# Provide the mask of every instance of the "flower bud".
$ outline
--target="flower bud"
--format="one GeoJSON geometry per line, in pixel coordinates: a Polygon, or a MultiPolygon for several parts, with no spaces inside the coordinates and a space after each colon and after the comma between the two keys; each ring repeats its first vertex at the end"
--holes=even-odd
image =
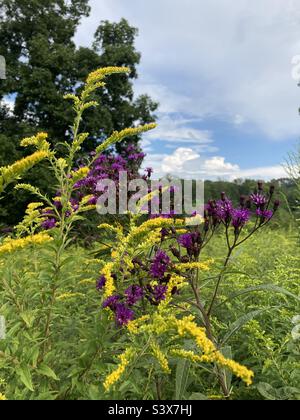
{"type": "Polygon", "coordinates": [[[270,188],[269,193],[271,197],[274,193],[275,191],[275,186],[273,185],[271,185],[270,188]]]}
{"type": "Polygon", "coordinates": [[[274,208],[274,212],[276,212],[280,206],[280,204],[281,204],[279,200],[275,200],[273,210],[274,208]]]}
{"type": "Polygon", "coordinates": [[[240,203],[241,207],[245,207],[246,200],[246,196],[244,195],[243,194],[240,198],[240,203]]]}
{"type": "Polygon", "coordinates": [[[180,259],[180,253],[178,249],[174,246],[170,246],[170,248],[169,248],[171,252],[176,258],[180,259]]]}

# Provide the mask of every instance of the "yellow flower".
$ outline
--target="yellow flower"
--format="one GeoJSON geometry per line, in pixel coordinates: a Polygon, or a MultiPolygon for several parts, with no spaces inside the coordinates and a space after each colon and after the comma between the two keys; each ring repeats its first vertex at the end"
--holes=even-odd
{"type": "Polygon", "coordinates": [[[34,146],[39,150],[48,152],[50,149],[50,145],[47,140],[48,138],[48,134],[43,132],[41,132],[34,136],[28,138],[24,138],[21,142],[21,146],[25,147],[30,146],[34,146]]]}
{"type": "Polygon", "coordinates": [[[172,299],[172,292],[176,287],[178,291],[188,284],[188,283],[185,278],[180,276],[172,275],[168,283],[168,287],[165,299],[161,302],[158,309],[159,311],[163,310],[166,306],[168,306],[172,299]]]}
{"type": "Polygon", "coordinates": [[[31,155],[16,162],[10,166],[0,168],[0,192],[9,184],[20,177],[23,174],[48,156],[48,153],[44,151],[37,151],[31,155]]]}
{"type": "Polygon", "coordinates": [[[130,321],[127,326],[128,331],[133,334],[138,334],[139,330],[139,327],[143,324],[150,319],[150,317],[149,315],[145,315],[133,321],[130,321]]]}
{"type": "Polygon", "coordinates": [[[84,179],[89,174],[90,170],[88,167],[81,167],[83,168],[79,168],[77,171],[73,171],[71,172],[72,182],[74,183],[78,182],[80,180],[84,179]]]}
{"type": "Polygon", "coordinates": [[[49,235],[44,233],[39,233],[41,234],[38,234],[19,239],[14,239],[16,240],[10,239],[6,240],[0,247],[0,255],[7,253],[10,253],[23,248],[29,245],[40,245],[46,242],[48,242],[52,240],[52,239],[49,235]]]}
{"type": "Polygon", "coordinates": [[[165,373],[169,374],[171,373],[171,369],[170,369],[167,357],[164,355],[157,343],[153,343],[151,346],[151,347],[153,354],[158,361],[161,367],[165,373]]]}
{"type": "Polygon", "coordinates": [[[131,360],[134,356],[135,352],[133,348],[128,348],[123,354],[119,356],[120,362],[116,370],[115,370],[109,375],[108,375],[103,384],[106,391],[109,391],[112,386],[118,381],[124,373],[131,360]]]}
{"type": "Polygon", "coordinates": [[[189,351],[182,349],[174,349],[172,350],[171,351],[171,355],[176,357],[180,357],[186,359],[187,359],[193,362],[202,362],[202,357],[198,355],[196,355],[193,351],[189,351]]]}
{"type": "Polygon", "coordinates": [[[119,67],[109,66],[111,67],[100,68],[90,73],[87,78],[86,83],[88,84],[92,84],[97,83],[102,80],[108,75],[122,73],[130,73],[130,68],[124,67],[119,67]]]}
{"type": "Polygon", "coordinates": [[[6,400],[8,399],[6,398],[5,395],[0,392],[0,401],[3,400],[1,401],[6,400]]]}
{"type": "Polygon", "coordinates": [[[119,132],[117,131],[113,132],[113,134],[100,145],[96,148],[96,153],[99,154],[101,153],[109,147],[114,144],[121,142],[124,138],[134,136],[153,129],[157,127],[158,126],[154,123],[150,123],[152,124],[148,124],[134,128],[127,128],[119,132]]]}
{"type": "Polygon", "coordinates": [[[57,301],[63,301],[78,297],[84,297],[85,295],[81,293],[65,293],[61,295],[56,298],[57,301]]]}
{"type": "Polygon", "coordinates": [[[104,298],[106,299],[113,295],[113,294],[116,289],[114,284],[114,280],[112,276],[112,270],[114,266],[114,264],[112,263],[107,263],[101,271],[101,275],[102,275],[105,277],[106,281],[104,288],[104,298]]]}
{"type": "Polygon", "coordinates": [[[177,264],[176,267],[178,270],[183,272],[194,269],[199,269],[204,271],[208,271],[210,269],[210,265],[213,264],[214,260],[213,261],[212,259],[205,262],[196,262],[177,264]]]}
{"type": "Polygon", "coordinates": [[[176,320],[176,325],[180,336],[184,336],[188,335],[194,338],[196,343],[200,350],[204,353],[201,357],[202,362],[212,363],[216,363],[231,370],[236,376],[240,378],[248,385],[252,385],[252,380],[254,373],[245,367],[232,360],[225,358],[221,352],[217,350],[215,346],[212,341],[207,338],[204,328],[198,327],[196,323],[193,321],[193,317],[186,317],[181,320],[176,320]]]}

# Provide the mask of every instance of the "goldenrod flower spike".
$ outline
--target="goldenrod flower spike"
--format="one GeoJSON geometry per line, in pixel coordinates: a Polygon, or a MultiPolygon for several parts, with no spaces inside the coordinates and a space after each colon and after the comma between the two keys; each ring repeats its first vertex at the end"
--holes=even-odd
{"type": "Polygon", "coordinates": [[[0,401],[2,401],[7,400],[4,394],[0,393],[0,401]]]}
{"type": "Polygon", "coordinates": [[[126,67],[115,67],[111,66],[111,67],[100,68],[96,70],[89,74],[86,81],[87,85],[91,84],[96,83],[103,80],[106,76],[113,74],[122,74],[130,73],[130,68],[126,67]]]}
{"type": "Polygon", "coordinates": [[[16,162],[10,166],[2,167],[0,169],[0,193],[3,191],[4,187],[11,183],[17,179],[26,172],[38,163],[44,159],[48,157],[48,152],[44,151],[37,151],[31,155],[16,162]]]}
{"type": "Polygon", "coordinates": [[[124,138],[138,135],[139,134],[149,131],[157,127],[157,124],[153,123],[149,124],[148,124],[134,128],[128,128],[121,131],[120,132],[116,131],[106,140],[99,146],[96,149],[96,154],[100,154],[109,147],[113,145],[114,144],[121,142],[124,138]]]}
{"type": "Polygon", "coordinates": [[[22,249],[27,246],[32,245],[40,245],[46,242],[48,242],[52,240],[53,239],[49,235],[44,233],[34,235],[30,236],[20,239],[11,239],[4,241],[4,242],[0,247],[0,255],[7,253],[9,253],[22,249]]]}
{"type": "Polygon", "coordinates": [[[50,144],[47,140],[48,138],[48,134],[44,132],[40,132],[34,136],[28,138],[24,138],[21,142],[21,147],[35,146],[38,150],[43,151],[49,152],[50,148],[50,144]]]}
{"type": "Polygon", "coordinates": [[[162,369],[166,374],[170,374],[171,373],[171,369],[170,369],[167,357],[164,354],[157,343],[153,343],[151,346],[152,352],[154,356],[158,361],[162,369]]]}
{"type": "Polygon", "coordinates": [[[107,298],[113,295],[114,291],[116,290],[113,277],[112,276],[112,272],[114,265],[113,263],[107,263],[101,271],[101,275],[105,277],[106,281],[104,289],[104,298],[107,298]]]}
{"type": "Polygon", "coordinates": [[[106,391],[109,391],[114,384],[119,381],[121,377],[124,373],[131,360],[134,356],[135,352],[133,348],[128,348],[123,354],[119,356],[120,362],[120,363],[115,371],[114,371],[109,375],[108,375],[103,384],[106,391]]]}

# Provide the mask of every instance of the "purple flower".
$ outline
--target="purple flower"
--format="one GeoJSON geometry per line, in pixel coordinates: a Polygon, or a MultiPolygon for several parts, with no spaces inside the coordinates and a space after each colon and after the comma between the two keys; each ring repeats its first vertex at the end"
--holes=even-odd
{"type": "Polygon", "coordinates": [[[217,217],[222,221],[226,223],[228,223],[230,220],[232,216],[233,207],[232,203],[229,199],[225,198],[222,200],[217,201],[215,210],[214,211],[217,217]]]}
{"type": "Polygon", "coordinates": [[[232,225],[237,229],[242,227],[249,221],[250,217],[250,211],[247,209],[242,208],[240,209],[233,209],[232,212],[232,225]]]}
{"type": "Polygon", "coordinates": [[[264,195],[260,194],[252,194],[251,193],[250,198],[255,205],[259,208],[263,209],[265,205],[266,205],[268,200],[267,199],[264,195]]]}
{"type": "Polygon", "coordinates": [[[186,233],[188,234],[184,234],[178,237],[178,243],[183,247],[187,249],[192,249],[193,247],[193,238],[191,233],[186,233]]]}
{"type": "Polygon", "coordinates": [[[127,307],[126,305],[122,304],[117,304],[116,309],[116,320],[119,326],[127,325],[134,317],[134,312],[127,307]]]}
{"type": "Polygon", "coordinates": [[[273,217],[273,213],[274,214],[272,210],[265,210],[257,209],[256,213],[258,217],[260,217],[264,220],[269,220],[273,217]]]}
{"type": "Polygon", "coordinates": [[[52,219],[48,219],[44,221],[43,221],[41,225],[43,229],[48,230],[52,229],[56,227],[56,221],[53,217],[52,219]]]}
{"type": "Polygon", "coordinates": [[[110,308],[112,310],[116,310],[117,305],[120,299],[120,296],[116,295],[113,295],[106,299],[103,303],[103,308],[110,308]]]}
{"type": "Polygon", "coordinates": [[[127,295],[127,303],[129,306],[133,306],[136,303],[142,298],[144,294],[143,289],[139,286],[135,285],[131,285],[125,292],[126,297],[127,295]]]}
{"type": "Polygon", "coordinates": [[[189,251],[193,251],[195,249],[195,245],[200,244],[201,244],[201,236],[199,232],[190,232],[192,233],[187,233],[180,236],[179,235],[178,242],[181,246],[185,248],[189,251]]]}
{"type": "Polygon", "coordinates": [[[153,172],[153,169],[149,167],[145,169],[145,171],[147,174],[148,178],[150,178],[153,172]]]}
{"type": "Polygon", "coordinates": [[[158,285],[154,287],[153,294],[155,299],[157,303],[160,303],[161,301],[166,299],[166,295],[168,288],[167,286],[163,285],[158,285]]]}
{"type": "Polygon", "coordinates": [[[62,209],[62,204],[60,200],[55,200],[53,203],[54,205],[57,209],[58,210],[62,209]]]}
{"type": "Polygon", "coordinates": [[[169,257],[164,251],[160,250],[156,252],[156,254],[151,265],[150,272],[151,276],[155,278],[159,279],[163,278],[165,273],[167,270],[169,266],[171,261],[169,257]]]}
{"type": "Polygon", "coordinates": [[[102,275],[98,280],[97,282],[96,289],[100,291],[101,290],[102,290],[106,283],[106,279],[105,276],[102,275]]]}
{"type": "Polygon", "coordinates": [[[96,205],[97,203],[97,197],[95,196],[89,199],[91,200],[88,201],[88,205],[96,205]]]}

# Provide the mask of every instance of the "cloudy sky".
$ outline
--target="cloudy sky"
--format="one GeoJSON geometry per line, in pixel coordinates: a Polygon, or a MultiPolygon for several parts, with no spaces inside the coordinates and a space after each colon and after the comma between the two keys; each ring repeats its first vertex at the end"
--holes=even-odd
{"type": "Polygon", "coordinates": [[[285,176],[281,166],[287,154],[297,143],[300,133],[300,119],[298,112],[300,101],[300,89],[297,85],[297,78],[300,73],[300,26],[300,2],[296,0],[96,0],[91,0],[92,11],[91,16],[83,21],[76,37],[77,45],[90,46],[95,31],[101,20],[117,21],[124,17],[140,30],[136,48],[143,54],[135,89],[137,94],[147,93],[160,103],[158,129],[144,137],[144,148],[148,155],[144,166],[153,166],[157,175],[171,173],[180,177],[195,178],[199,177],[233,179],[240,177],[268,178],[285,176]]]}

